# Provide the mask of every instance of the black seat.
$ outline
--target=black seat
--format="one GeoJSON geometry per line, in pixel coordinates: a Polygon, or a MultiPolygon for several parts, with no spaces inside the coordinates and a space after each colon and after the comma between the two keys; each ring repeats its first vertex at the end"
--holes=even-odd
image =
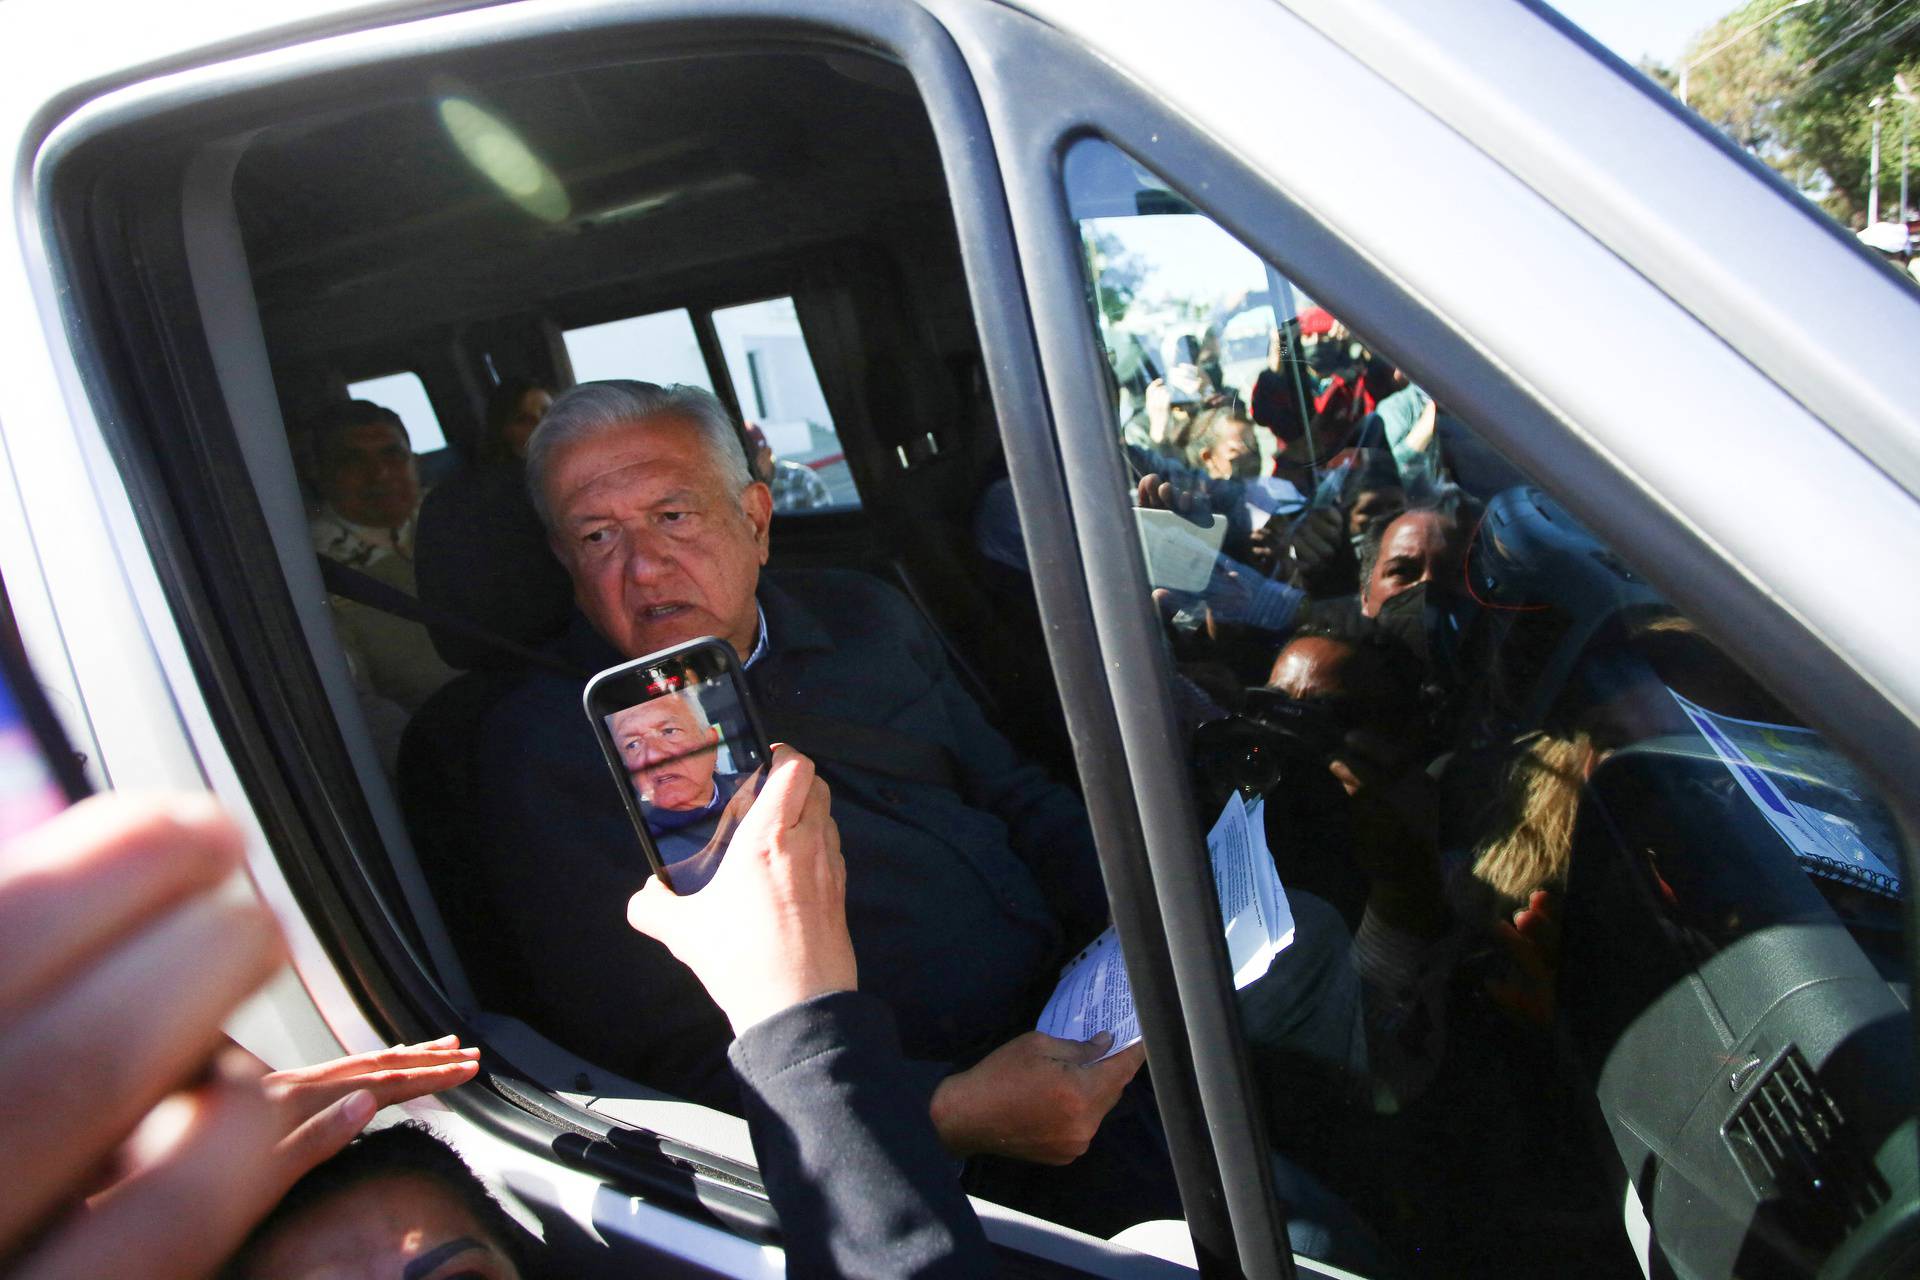
{"type": "Polygon", "coordinates": [[[397,780],[400,804],[420,865],[476,997],[485,1010],[522,1015],[533,1008],[521,972],[504,940],[511,936],[498,918],[474,858],[479,838],[474,823],[477,765],[474,751],[485,716],[524,678],[518,671],[482,670],[462,674],[437,691],[410,721],[400,743],[397,780]]]}

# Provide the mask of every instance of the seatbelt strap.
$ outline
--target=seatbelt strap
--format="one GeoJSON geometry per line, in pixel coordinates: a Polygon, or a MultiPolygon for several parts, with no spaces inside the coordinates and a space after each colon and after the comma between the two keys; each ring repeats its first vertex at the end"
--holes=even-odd
{"type": "Polygon", "coordinates": [[[522,662],[572,677],[590,675],[559,659],[499,635],[459,615],[426,602],[390,584],[324,556],[318,556],[322,579],[330,592],[379,611],[434,629],[439,629],[513,657],[522,662]]]}

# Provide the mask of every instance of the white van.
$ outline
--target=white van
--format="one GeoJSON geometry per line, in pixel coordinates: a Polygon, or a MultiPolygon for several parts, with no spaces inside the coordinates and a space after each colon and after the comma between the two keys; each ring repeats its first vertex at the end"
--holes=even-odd
{"type": "Polygon", "coordinates": [[[785,1264],[744,1126],[556,1033],[504,903],[469,861],[461,734],[567,620],[566,583],[475,551],[466,632],[436,637],[454,679],[396,721],[343,640],[344,581],[315,558],[306,427],[348,394],[399,396],[427,480],[479,464],[489,392],[512,377],[562,389],[583,369],[706,385],[737,412],[765,415],[810,498],[775,513],[774,566],[857,568],[892,581],[929,621],[995,727],[1085,800],[1140,1014],[1183,1230],[1140,1253],[1087,1205],[977,1202],[1008,1275],[1340,1274],[1288,1248],[1288,1184],[1340,1204],[1380,1275],[1908,1276],[1920,1267],[1920,1148],[1914,1064],[1912,844],[1919,822],[1920,295],[1636,73],[1532,0],[865,0],[570,0],[205,3],[132,9],[18,0],[0,7],[9,188],[0,251],[0,572],[41,675],[99,786],[210,786],[251,828],[250,875],[292,937],[294,965],[231,1029],[276,1066],[457,1030],[486,1051],[476,1084],[412,1105],[534,1222],[567,1274],[779,1275],[785,1264]],[[1243,1034],[1203,840],[1222,805],[1261,793],[1282,879],[1366,935],[1380,882],[1317,748],[1276,721],[1266,672],[1288,635],[1209,597],[1157,608],[1132,515],[1145,472],[1200,465],[1114,410],[1139,358],[1102,343],[1160,313],[1244,317],[1252,295],[1279,317],[1265,430],[1312,453],[1291,475],[1303,501],[1342,502],[1339,457],[1405,382],[1438,404],[1428,455],[1455,488],[1451,533],[1410,622],[1405,733],[1433,807],[1403,846],[1429,861],[1434,926],[1391,1002],[1369,987],[1366,1068],[1320,1095],[1243,1034]],[[1523,846],[1552,907],[1556,946],[1502,950],[1514,902],[1486,891],[1490,850],[1523,846]]]}

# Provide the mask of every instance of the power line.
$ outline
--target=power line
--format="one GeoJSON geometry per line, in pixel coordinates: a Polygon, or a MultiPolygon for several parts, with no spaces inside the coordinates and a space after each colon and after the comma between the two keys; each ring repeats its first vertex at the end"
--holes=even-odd
{"type": "MultiPolygon", "coordinates": [[[[1865,42],[1876,26],[1901,13],[1903,0],[1889,0],[1885,6],[1840,35],[1824,50],[1803,64],[1816,69],[1806,82],[1792,93],[1789,100],[1798,100],[1839,75],[1873,52],[1875,44],[1865,42]],[[1850,42],[1857,45],[1837,61],[1824,67],[1819,65],[1850,42]]],[[[1881,42],[1892,42],[1920,28],[1920,12],[1916,12],[1903,24],[1881,35],[1881,42]]]]}

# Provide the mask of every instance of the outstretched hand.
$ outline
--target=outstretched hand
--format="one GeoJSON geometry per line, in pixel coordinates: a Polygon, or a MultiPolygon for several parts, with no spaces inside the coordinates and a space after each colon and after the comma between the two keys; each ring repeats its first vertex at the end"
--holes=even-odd
{"type": "Polygon", "coordinates": [[[284,960],[281,939],[270,913],[254,898],[228,886],[245,848],[240,830],[206,797],[108,795],[92,798],[0,848],[0,1094],[9,1100],[0,1122],[9,1193],[0,1199],[0,1270],[12,1280],[50,1280],[111,1275],[139,1280],[182,1280],[211,1273],[301,1174],[345,1145],[381,1107],[471,1079],[475,1053],[447,1040],[344,1058],[318,1067],[275,1073],[226,1041],[219,1024],[284,960]]]}
{"type": "Polygon", "coordinates": [[[210,1272],[282,1190],[269,1176],[281,1130],[245,1055],[222,1053],[221,1020],[272,973],[284,954],[274,920],[258,901],[222,889],[242,860],[243,835],[207,798],[110,795],[91,798],[0,848],[0,1097],[0,1151],[5,1152],[7,1193],[0,1197],[0,1269],[11,1277],[191,1277],[210,1272]],[[78,1204],[91,1185],[127,1172],[82,1212],[78,1204]]]}
{"type": "Polygon", "coordinates": [[[377,1110],[467,1083],[477,1074],[480,1049],[460,1047],[458,1037],[451,1035],[432,1041],[355,1054],[313,1066],[265,1073],[260,1082],[285,1131],[276,1148],[295,1178],[340,1150],[377,1110]],[[351,1124],[351,1116],[364,1114],[359,1124],[351,1124]]]}
{"type": "Polygon", "coordinates": [[[845,915],[845,871],[827,785],[816,776],[811,761],[790,747],[776,744],[768,774],[711,880],[698,892],[678,897],[656,876],[629,900],[627,917],[632,927],[658,940],[695,973],[737,1033],[775,1013],[814,996],[857,987],[857,970],[845,915]]]}

